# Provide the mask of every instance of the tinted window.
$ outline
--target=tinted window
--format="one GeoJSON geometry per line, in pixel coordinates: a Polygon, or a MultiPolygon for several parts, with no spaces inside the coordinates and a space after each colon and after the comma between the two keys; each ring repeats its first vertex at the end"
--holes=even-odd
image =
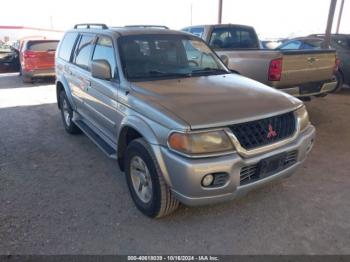
{"type": "Polygon", "coordinates": [[[108,61],[111,67],[112,75],[114,78],[116,75],[116,63],[113,46],[112,40],[108,37],[100,37],[97,42],[93,56],[93,60],[97,60],[101,59],[106,60],[108,61]]]}
{"type": "Polygon", "coordinates": [[[302,46],[302,49],[308,50],[313,49],[321,49],[322,40],[304,40],[304,42],[302,46]]]}
{"type": "Polygon", "coordinates": [[[27,49],[31,51],[54,51],[57,49],[58,41],[32,41],[27,43],[27,49]]]}
{"type": "Polygon", "coordinates": [[[85,69],[89,70],[89,64],[91,52],[93,47],[93,43],[94,37],[93,35],[83,35],[80,40],[79,45],[76,51],[75,64],[85,69]]]}
{"type": "Polygon", "coordinates": [[[71,53],[75,43],[77,37],[77,33],[67,33],[61,43],[58,56],[64,60],[66,61],[70,61],[71,53]]]}
{"type": "Polygon", "coordinates": [[[259,42],[255,33],[253,29],[248,28],[232,27],[226,28],[215,28],[212,33],[211,38],[209,43],[211,47],[218,49],[255,49],[259,48],[259,42]]]}
{"type": "Polygon", "coordinates": [[[294,41],[288,42],[284,44],[279,48],[282,49],[288,49],[295,50],[300,48],[302,43],[301,42],[301,41],[296,40],[294,41]]]}
{"type": "Polygon", "coordinates": [[[337,37],[339,38],[334,38],[334,40],[333,41],[338,45],[348,50],[350,50],[350,37],[337,37]]]}
{"type": "Polygon", "coordinates": [[[194,35],[199,36],[197,37],[202,37],[204,30],[204,28],[200,27],[196,27],[198,28],[190,28],[189,31],[191,33],[194,35]]]}

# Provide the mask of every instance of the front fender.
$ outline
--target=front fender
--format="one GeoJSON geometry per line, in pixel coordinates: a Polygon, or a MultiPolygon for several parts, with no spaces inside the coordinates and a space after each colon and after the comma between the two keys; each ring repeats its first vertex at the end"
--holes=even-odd
{"type": "Polygon", "coordinates": [[[126,127],[130,128],[130,127],[134,129],[141,134],[144,139],[148,142],[152,150],[154,156],[157,162],[162,174],[165,181],[169,187],[172,187],[172,183],[162,154],[161,149],[164,144],[164,136],[167,136],[168,132],[168,129],[156,123],[154,123],[155,126],[153,128],[145,121],[142,118],[135,115],[131,115],[124,118],[121,124],[121,131],[126,127]],[[156,136],[155,128],[157,132],[156,136]]]}
{"type": "Polygon", "coordinates": [[[122,121],[120,129],[121,130],[126,127],[130,127],[134,129],[140,133],[149,144],[155,144],[155,145],[159,144],[159,142],[154,131],[153,130],[143,119],[135,115],[129,115],[131,116],[126,116],[122,121]]]}

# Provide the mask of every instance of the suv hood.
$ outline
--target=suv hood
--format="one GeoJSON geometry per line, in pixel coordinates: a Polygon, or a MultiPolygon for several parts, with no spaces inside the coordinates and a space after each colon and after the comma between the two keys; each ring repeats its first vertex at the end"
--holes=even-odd
{"type": "Polygon", "coordinates": [[[300,100],[258,82],[242,76],[234,74],[229,74],[225,75],[205,76],[178,79],[136,82],[132,83],[132,89],[143,94],[146,99],[153,103],[157,103],[180,118],[188,124],[192,129],[196,129],[223,126],[236,123],[245,122],[280,114],[294,110],[302,104],[300,100]]]}

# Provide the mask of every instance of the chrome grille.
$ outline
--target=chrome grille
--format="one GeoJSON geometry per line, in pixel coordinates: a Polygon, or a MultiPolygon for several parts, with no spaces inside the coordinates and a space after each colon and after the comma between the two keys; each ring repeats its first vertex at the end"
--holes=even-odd
{"type": "Polygon", "coordinates": [[[233,125],[229,127],[240,143],[242,147],[248,150],[263,146],[277,142],[290,137],[295,133],[296,129],[296,121],[295,116],[293,112],[288,113],[259,120],[238,124],[233,125]]]}

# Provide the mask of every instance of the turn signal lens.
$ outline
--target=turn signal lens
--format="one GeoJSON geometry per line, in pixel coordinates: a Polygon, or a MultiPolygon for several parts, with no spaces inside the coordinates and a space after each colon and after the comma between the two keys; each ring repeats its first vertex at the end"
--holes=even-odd
{"type": "Polygon", "coordinates": [[[194,155],[218,153],[230,151],[234,149],[230,139],[227,135],[222,129],[218,131],[205,132],[185,133],[179,133],[175,132],[170,135],[168,140],[168,144],[170,148],[176,151],[186,154],[194,155]]]}
{"type": "Polygon", "coordinates": [[[300,126],[300,131],[303,131],[310,123],[310,122],[309,118],[308,113],[305,106],[303,106],[297,110],[296,111],[297,118],[300,126]]]}

